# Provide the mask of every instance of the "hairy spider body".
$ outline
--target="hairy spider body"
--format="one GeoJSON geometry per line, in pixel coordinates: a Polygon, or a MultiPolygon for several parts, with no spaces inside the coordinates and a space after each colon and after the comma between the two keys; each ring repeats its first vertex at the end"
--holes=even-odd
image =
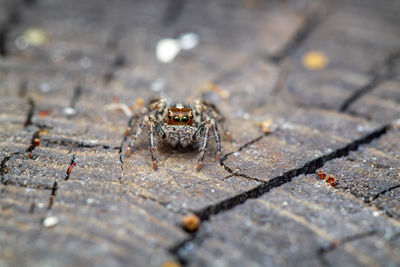
{"type": "Polygon", "coordinates": [[[158,169],[156,154],[158,139],[164,140],[174,148],[180,147],[185,148],[190,146],[199,148],[199,157],[196,169],[198,172],[202,166],[210,135],[215,138],[217,149],[216,159],[220,160],[221,146],[217,123],[223,123],[223,118],[215,106],[209,103],[199,100],[194,101],[191,106],[182,104],[172,105],[168,105],[166,99],[162,98],[151,101],[143,110],[131,117],[126,134],[128,136],[132,135],[126,151],[126,156],[130,155],[137,138],[142,133],[142,129],[146,126],[149,139],[150,152],[154,170],[158,169]]]}

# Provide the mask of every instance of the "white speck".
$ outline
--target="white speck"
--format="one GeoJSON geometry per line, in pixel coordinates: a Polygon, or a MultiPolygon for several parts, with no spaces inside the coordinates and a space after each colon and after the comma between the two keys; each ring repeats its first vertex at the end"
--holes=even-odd
{"type": "Polygon", "coordinates": [[[15,45],[18,49],[22,50],[26,49],[29,45],[28,41],[24,36],[21,36],[17,37],[15,41],[15,45]]]}
{"type": "Polygon", "coordinates": [[[165,85],[164,82],[160,81],[156,81],[152,83],[151,82],[150,89],[155,92],[159,92],[164,89],[165,85]]]}
{"type": "Polygon", "coordinates": [[[95,200],[91,198],[87,198],[89,199],[86,199],[86,203],[90,205],[91,204],[93,204],[95,200]]]}
{"type": "Polygon", "coordinates": [[[213,189],[211,189],[211,192],[214,193],[216,191],[213,189]]]}
{"type": "Polygon", "coordinates": [[[365,127],[361,125],[359,125],[358,127],[357,125],[357,130],[358,132],[362,132],[365,131],[365,127]]]}
{"type": "Polygon", "coordinates": [[[80,66],[85,69],[89,69],[87,68],[91,67],[92,63],[91,59],[88,57],[82,57],[80,60],[80,66]]]}
{"type": "Polygon", "coordinates": [[[165,38],[167,39],[162,39],[157,43],[156,48],[156,56],[159,61],[165,63],[169,63],[173,61],[180,51],[180,48],[177,40],[169,38],[165,38]]]}
{"type": "Polygon", "coordinates": [[[199,36],[195,33],[185,33],[181,35],[180,35],[178,39],[179,45],[180,48],[184,50],[189,50],[194,48],[198,45],[199,41],[199,36]]]}
{"type": "Polygon", "coordinates": [[[75,109],[71,107],[68,107],[64,109],[64,113],[67,115],[73,115],[77,112],[76,111],[75,109]]]}
{"type": "Polygon", "coordinates": [[[58,218],[54,216],[52,216],[45,218],[43,221],[43,226],[47,228],[53,227],[54,226],[58,224],[58,218]]]}
{"type": "Polygon", "coordinates": [[[40,86],[40,90],[44,93],[46,93],[50,91],[51,89],[50,85],[47,83],[41,83],[40,86]]]}
{"type": "Polygon", "coordinates": [[[379,212],[378,211],[374,211],[373,214],[374,218],[375,217],[379,216],[379,212]]]}
{"type": "Polygon", "coordinates": [[[243,118],[246,120],[247,120],[251,117],[250,116],[248,113],[244,113],[246,114],[243,114],[243,118]]]}
{"type": "Polygon", "coordinates": [[[38,205],[37,205],[39,208],[43,208],[44,207],[44,203],[40,203],[42,202],[38,203],[38,205]]]}
{"type": "Polygon", "coordinates": [[[187,207],[187,203],[185,202],[183,202],[182,205],[183,208],[186,208],[187,207]]]}
{"type": "Polygon", "coordinates": [[[287,206],[288,204],[285,200],[283,203],[284,206],[287,206]]]}

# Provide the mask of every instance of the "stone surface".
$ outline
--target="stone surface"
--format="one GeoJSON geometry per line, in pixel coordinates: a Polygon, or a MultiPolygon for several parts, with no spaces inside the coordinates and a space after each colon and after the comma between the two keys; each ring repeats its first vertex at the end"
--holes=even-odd
{"type": "Polygon", "coordinates": [[[265,266],[288,265],[315,266],[397,266],[400,262],[399,193],[399,95],[398,84],[400,75],[398,48],[400,33],[398,29],[400,5],[394,0],[308,1],[299,0],[281,1],[136,1],[118,0],[58,1],[0,0],[0,248],[0,266],[111,266],[168,266],[173,263],[189,266],[265,266]],[[151,99],[160,95],[168,97],[171,103],[188,102],[200,97],[215,104],[225,118],[222,135],[222,162],[215,161],[216,145],[212,135],[202,169],[196,172],[198,149],[173,149],[160,140],[157,155],[159,170],[152,169],[146,129],[138,139],[130,158],[124,154],[128,140],[125,133],[129,118],[151,99]],[[183,33],[195,33],[200,41],[191,50],[181,50],[171,63],[161,63],[156,56],[156,43],[165,38],[179,39],[183,33]],[[198,232],[188,233],[182,227],[183,217],[194,212],[201,220],[198,232]],[[316,177],[319,170],[335,176],[337,181],[334,187],[316,177]]]}

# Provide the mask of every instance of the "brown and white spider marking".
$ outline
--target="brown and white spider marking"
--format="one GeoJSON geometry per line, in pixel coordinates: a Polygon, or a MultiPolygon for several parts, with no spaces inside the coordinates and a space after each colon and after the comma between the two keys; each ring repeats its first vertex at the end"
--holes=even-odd
{"type": "Polygon", "coordinates": [[[142,129],[146,126],[149,139],[150,152],[153,163],[154,170],[158,170],[157,160],[155,155],[157,148],[158,141],[160,138],[168,143],[175,148],[181,147],[184,148],[189,146],[194,147],[199,147],[200,152],[196,169],[198,172],[202,166],[210,135],[215,138],[217,150],[216,159],[219,160],[221,152],[221,142],[217,124],[223,122],[223,118],[215,106],[202,100],[196,100],[190,106],[181,104],[173,105],[168,105],[166,98],[160,98],[152,101],[140,112],[132,116],[126,134],[128,136],[133,135],[126,150],[126,156],[129,156],[138,137],[142,133],[142,129]]]}

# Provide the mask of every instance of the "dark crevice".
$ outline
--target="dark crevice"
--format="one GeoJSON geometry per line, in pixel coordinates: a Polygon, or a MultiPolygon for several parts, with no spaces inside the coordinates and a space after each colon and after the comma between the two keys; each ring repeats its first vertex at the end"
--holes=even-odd
{"type": "Polygon", "coordinates": [[[37,0],[23,0],[23,2],[25,5],[30,7],[36,4],[37,0]]]}
{"type": "Polygon", "coordinates": [[[369,202],[371,202],[377,199],[381,196],[395,189],[400,188],[400,184],[393,186],[382,191],[378,193],[373,196],[371,201],[369,202]]]}
{"type": "Polygon", "coordinates": [[[302,26],[293,37],[292,40],[277,53],[273,55],[268,56],[269,60],[277,64],[281,63],[285,59],[293,53],[311,34],[321,23],[323,19],[321,15],[317,15],[320,13],[314,12],[307,16],[306,22],[302,26]]]}
{"type": "Polygon", "coordinates": [[[24,125],[25,128],[31,125],[32,125],[32,120],[34,115],[35,109],[35,101],[34,103],[33,99],[29,98],[28,100],[29,108],[24,125]]]}
{"type": "Polygon", "coordinates": [[[168,26],[170,26],[178,21],[181,16],[182,13],[185,5],[185,1],[183,0],[169,0],[162,20],[162,24],[168,26]]]}
{"type": "Polygon", "coordinates": [[[0,56],[5,57],[8,55],[7,42],[9,30],[7,25],[5,25],[0,28],[0,56]]]}
{"type": "Polygon", "coordinates": [[[54,181],[53,185],[51,189],[51,193],[50,195],[48,207],[48,208],[46,209],[51,210],[52,207],[57,193],[58,188],[58,184],[57,181],[54,181]]]}
{"type": "Polygon", "coordinates": [[[7,163],[13,155],[12,153],[11,155],[7,156],[4,157],[0,165],[0,171],[1,183],[5,185],[6,185],[4,175],[8,173],[8,170],[6,165],[7,163]]]}
{"type": "Polygon", "coordinates": [[[8,49],[7,45],[9,37],[9,34],[10,30],[20,22],[20,10],[21,8],[19,4],[17,4],[13,3],[11,7],[9,7],[7,11],[8,15],[7,19],[4,21],[2,25],[0,25],[0,56],[5,57],[7,57],[9,52],[8,49]]]}
{"type": "Polygon", "coordinates": [[[76,164],[75,157],[75,153],[72,157],[71,162],[66,172],[66,174],[64,180],[68,180],[70,176],[71,172],[73,168],[76,164]]]}
{"type": "Polygon", "coordinates": [[[103,80],[106,84],[111,82],[115,77],[115,73],[116,71],[124,66],[125,66],[126,62],[125,56],[118,52],[115,57],[109,69],[103,76],[103,80]]]}
{"type": "Polygon", "coordinates": [[[75,108],[76,105],[78,101],[82,94],[83,90],[82,86],[79,85],[74,88],[74,90],[73,95],[70,102],[70,106],[71,108],[75,108]]]}
{"type": "Polygon", "coordinates": [[[366,94],[370,92],[379,86],[383,82],[394,77],[396,72],[394,70],[397,63],[400,58],[400,52],[398,51],[393,53],[388,56],[380,67],[376,68],[378,70],[371,71],[373,76],[368,83],[357,90],[347,99],[346,99],[338,110],[342,112],[346,112],[351,105],[356,101],[366,94]]]}
{"type": "Polygon", "coordinates": [[[106,150],[107,150],[111,149],[116,150],[121,148],[118,146],[112,146],[104,144],[93,143],[85,141],[78,141],[70,139],[62,138],[64,139],[52,139],[44,138],[41,143],[42,143],[42,146],[47,147],[57,146],[57,147],[61,146],[71,148],[102,148],[106,150]]]}
{"type": "Polygon", "coordinates": [[[38,129],[37,132],[36,130],[32,136],[31,140],[31,144],[29,146],[26,150],[26,152],[32,153],[32,152],[35,148],[36,147],[37,147],[40,141],[40,132],[38,129]]]}
{"type": "Polygon", "coordinates": [[[351,242],[366,238],[377,234],[378,232],[377,230],[373,230],[368,232],[357,234],[343,238],[342,240],[338,241],[331,242],[328,246],[322,247],[317,250],[317,257],[320,261],[323,266],[331,266],[331,265],[327,260],[324,255],[333,251],[339,247],[351,242]]]}
{"type": "MultiPolygon", "coordinates": [[[[355,151],[362,145],[367,144],[385,134],[390,129],[390,125],[386,125],[363,137],[333,152],[310,161],[305,164],[302,167],[290,170],[277,177],[273,178],[266,182],[264,181],[259,185],[252,189],[241,193],[212,205],[207,206],[200,210],[193,212],[203,221],[207,221],[212,216],[231,209],[243,203],[247,200],[257,198],[263,195],[273,189],[292,181],[293,178],[298,176],[315,173],[318,169],[322,168],[325,163],[331,160],[347,156],[351,151],[355,151]]],[[[183,250],[196,239],[196,233],[186,240],[170,249],[170,251],[181,263],[185,263],[185,258],[184,256],[187,252],[183,250]]],[[[239,176],[243,175],[236,173],[230,173],[239,176]]],[[[227,157],[223,156],[225,161],[227,157]]]]}

